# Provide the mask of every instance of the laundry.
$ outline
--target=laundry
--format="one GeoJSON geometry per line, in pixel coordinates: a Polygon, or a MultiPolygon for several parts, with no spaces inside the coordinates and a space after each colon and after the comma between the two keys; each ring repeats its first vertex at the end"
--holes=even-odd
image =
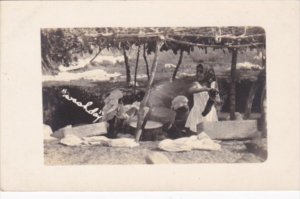
{"type": "Polygon", "coordinates": [[[80,138],[72,134],[67,134],[64,138],[60,140],[60,143],[67,146],[78,146],[84,144],[83,140],[80,138]]]}
{"type": "Polygon", "coordinates": [[[52,136],[53,134],[51,127],[47,125],[43,124],[44,139],[45,140],[55,140],[56,138],[52,136]]]}
{"type": "Polygon", "coordinates": [[[99,136],[87,137],[79,138],[78,136],[70,134],[68,134],[64,138],[60,140],[60,143],[67,146],[73,146],[92,145],[96,145],[113,147],[126,148],[131,148],[139,146],[139,145],[134,139],[128,138],[124,138],[110,139],[104,136],[99,136]]]}
{"type": "Polygon", "coordinates": [[[221,145],[217,143],[211,139],[203,132],[198,135],[193,135],[193,136],[176,139],[175,140],[167,139],[164,140],[159,143],[158,148],[165,151],[176,152],[188,151],[195,150],[221,150],[221,145]]]}

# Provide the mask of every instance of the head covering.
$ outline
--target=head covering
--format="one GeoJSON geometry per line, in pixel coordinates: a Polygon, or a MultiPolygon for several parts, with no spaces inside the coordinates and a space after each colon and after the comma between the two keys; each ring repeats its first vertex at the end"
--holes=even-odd
{"type": "Polygon", "coordinates": [[[187,97],[183,96],[184,95],[180,95],[176,97],[172,100],[171,105],[172,103],[171,108],[171,109],[176,110],[181,107],[186,106],[188,105],[188,101],[187,97]]]}
{"type": "Polygon", "coordinates": [[[116,89],[112,91],[111,90],[109,97],[112,99],[119,99],[123,97],[123,95],[122,91],[118,90],[120,89],[116,89]]]}
{"type": "Polygon", "coordinates": [[[199,83],[205,83],[210,85],[213,81],[216,81],[216,78],[214,70],[212,66],[210,66],[207,64],[205,64],[201,63],[197,65],[196,68],[197,72],[199,69],[203,75],[203,78],[201,82],[199,83]]]}

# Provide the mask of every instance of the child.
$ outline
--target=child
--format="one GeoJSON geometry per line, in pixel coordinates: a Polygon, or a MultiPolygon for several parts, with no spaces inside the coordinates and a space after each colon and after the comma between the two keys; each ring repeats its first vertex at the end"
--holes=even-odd
{"type": "Polygon", "coordinates": [[[185,96],[179,95],[172,100],[171,105],[171,109],[176,112],[175,118],[170,127],[167,131],[169,137],[173,139],[175,139],[183,136],[186,135],[185,130],[185,125],[189,112],[188,100],[185,96]]]}

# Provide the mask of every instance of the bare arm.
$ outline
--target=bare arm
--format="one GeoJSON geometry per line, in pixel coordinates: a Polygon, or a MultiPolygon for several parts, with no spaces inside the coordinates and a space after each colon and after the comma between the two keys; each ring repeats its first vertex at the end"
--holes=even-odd
{"type": "Polygon", "coordinates": [[[196,86],[198,85],[194,84],[188,89],[188,93],[191,94],[202,92],[207,92],[211,89],[209,88],[204,87],[200,88],[196,86]]]}

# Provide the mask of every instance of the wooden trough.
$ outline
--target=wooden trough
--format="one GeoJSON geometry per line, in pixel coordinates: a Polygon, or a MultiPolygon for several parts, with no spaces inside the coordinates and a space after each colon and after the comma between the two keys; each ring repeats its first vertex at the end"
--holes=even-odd
{"type": "Polygon", "coordinates": [[[60,129],[54,132],[52,136],[60,139],[64,137],[68,134],[71,134],[81,138],[83,137],[96,136],[107,134],[107,126],[106,122],[101,122],[99,123],[89,124],[77,126],[73,126],[73,127],[70,125],[60,129]]]}
{"type": "Polygon", "coordinates": [[[203,130],[210,138],[215,139],[223,140],[242,139],[247,139],[254,138],[259,136],[259,133],[257,129],[257,121],[255,120],[243,120],[237,121],[227,121],[207,122],[203,122],[197,126],[197,130],[200,134],[203,130]]]}

